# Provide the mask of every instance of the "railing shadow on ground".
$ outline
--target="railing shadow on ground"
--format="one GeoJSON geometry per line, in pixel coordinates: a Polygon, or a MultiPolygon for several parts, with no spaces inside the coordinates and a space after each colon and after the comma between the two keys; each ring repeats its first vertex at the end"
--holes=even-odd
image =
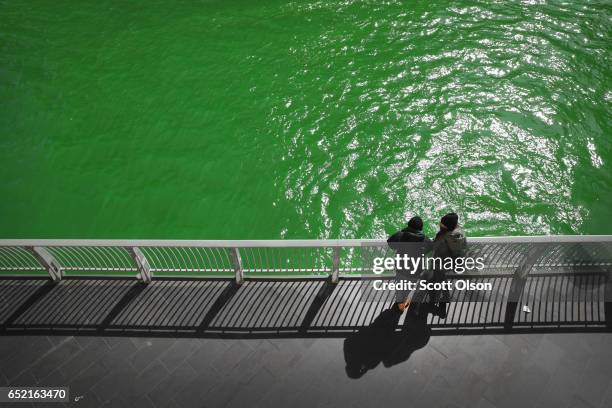
{"type": "MultiPolygon", "coordinates": [[[[158,279],[147,285],[128,279],[65,279],[57,283],[42,279],[2,278],[0,282],[0,335],[51,335],[177,337],[266,338],[346,337],[368,326],[393,303],[394,293],[390,291],[373,291],[370,279],[343,278],[335,285],[325,279],[249,280],[239,287],[233,280],[211,279],[158,279]]],[[[609,272],[587,273],[533,273],[528,277],[518,302],[511,302],[512,275],[485,275],[469,278],[475,282],[491,283],[492,291],[454,291],[445,321],[430,315],[425,323],[435,335],[571,332],[611,332],[610,289],[609,272]],[[530,313],[524,312],[521,306],[528,306],[530,313]]],[[[395,329],[399,331],[405,323],[403,315],[395,329]]]]}

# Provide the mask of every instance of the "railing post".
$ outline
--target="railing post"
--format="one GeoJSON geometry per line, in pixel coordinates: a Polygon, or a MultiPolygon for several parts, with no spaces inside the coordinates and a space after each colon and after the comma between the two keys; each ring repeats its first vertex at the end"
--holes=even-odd
{"type": "Polygon", "coordinates": [[[150,265],[143,252],[137,247],[128,247],[127,250],[132,258],[136,263],[138,268],[138,273],[137,277],[141,282],[146,283],[151,283],[152,277],[150,265]]]}
{"type": "Polygon", "coordinates": [[[525,286],[528,274],[529,274],[533,266],[547,248],[547,245],[543,244],[534,244],[534,247],[529,249],[525,258],[518,266],[513,275],[512,281],[508,296],[504,321],[504,328],[509,330],[513,325],[520,298],[525,286]]]}
{"type": "Polygon", "coordinates": [[[337,246],[333,248],[332,274],[331,272],[331,283],[335,284],[339,282],[339,272],[340,256],[340,252],[341,248],[337,246]]]}
{"type": "Polygon", "coordinates": [[[238,248],[234,247],[230,249],[231,261],[234,269],[235,275],[235,280],[236,284],[241,285],[244,281],[244,275],[242,263],[240,255],[238,248]]]}
{"type": "Polygon", "coordinates": [[[56,282],[61,280],[63,276],[63,271],[59,263],[55,259],[53,255],[44,247],[26,247],[43,267],[47,270],[52,280],[56,282]]]}
{"type": "Polygon", "coordinates": [[[612,273],[607,273],[606,278],[604,290],[604,316],[607,328],[612,329],[612,273]]]}

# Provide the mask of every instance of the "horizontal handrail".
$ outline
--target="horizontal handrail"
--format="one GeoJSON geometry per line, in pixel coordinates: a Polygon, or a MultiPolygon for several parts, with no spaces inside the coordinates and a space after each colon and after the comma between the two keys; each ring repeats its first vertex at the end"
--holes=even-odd
{"type": "MultiPolygon", "coordinates": [[[[4,275],[20,275],[48,273],[53,280],[61,280],[63,276],[135,276],[146,283],[155,277],[234,277],[239,284],[247,277],[268,278],[283,276],[290,278],[328,275],[334,284],[342,276],[354,276],[372,273],[372,267],[377,258],[391,256],[395,253],[387,244],[385,239],[283,240],[150,240],[32,239],[1,239],[0,244],[0,272],[4,275]]],[[[521,279],[532,267],[559,268],[567,267],[582,268],[588,267],[609,268],[612,264],[612,235],[558,235],[554,236],[512,236],[468,238],[468,252],[470,257],[484,259],[484,269],[500,274],[507,274],[520,270],[521,279]]]]}

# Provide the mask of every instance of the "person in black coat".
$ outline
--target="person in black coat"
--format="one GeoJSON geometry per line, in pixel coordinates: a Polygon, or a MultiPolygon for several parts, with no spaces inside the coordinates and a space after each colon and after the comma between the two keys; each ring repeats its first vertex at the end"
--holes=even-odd
{"type": "MultiPolygon", "coordinates": [[[[397,232],[388,238],[387,242],[390,248],[394,249],[399,256],[406,255],[412,258],[419,258],[431,250],[433,245],[431,240],[422,233],[423,221],[418,215],[409,220],[407,227],[397,232]]],[[[396,269],[396,281],[409,280],[414,279],[422,274],[422,267],[415,271],[409,271],[401,269],[396,269]]],[[[393,307],[397,310],[402,311],[404,310],[409,293],[409,291],[399,290],[396,293],[395,303],[393,307]]]]}

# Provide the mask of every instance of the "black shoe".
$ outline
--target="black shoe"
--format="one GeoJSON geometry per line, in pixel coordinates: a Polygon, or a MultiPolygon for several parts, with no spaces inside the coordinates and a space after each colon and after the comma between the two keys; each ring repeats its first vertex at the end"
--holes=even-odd
{"type": "Polygon", "coordinates": [[[440,303],[439,308],[438,306],[437,317],[438,315],[440,319],[444,319],[447,317],[446,304],[447,303],[440,303]]]}
{"type": "Polygon", "coordinates": [[[438,314],[438,309],[437,305],[428,303],[426,306],[425,311],[426,309],[427,313],[431,313],[433,316],[437,316],[438,314]]]}

